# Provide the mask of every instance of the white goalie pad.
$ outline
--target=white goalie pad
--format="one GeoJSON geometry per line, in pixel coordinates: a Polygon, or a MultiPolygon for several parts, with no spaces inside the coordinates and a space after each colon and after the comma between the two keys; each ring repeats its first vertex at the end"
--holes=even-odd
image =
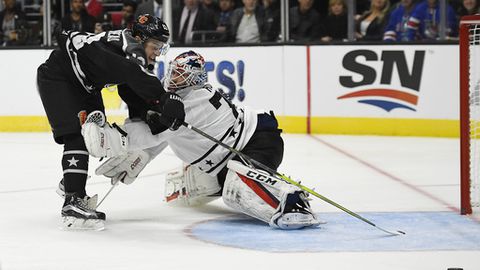
{"type": "Polygon", "coordinates": [[[85,122],[82,126],[82,130],[81,132],[84,138],[85,143],[90,155],[100,158],[103,157],[111,157],[126,154],[128,143],[127,134],[119,127],[114,124],[113,128],[109,123],[104,121],[104,117],[103,113],[99,111],[94,111],[89,114],[85,122]],[[103,115],[103,122],[101,116],[103,115]]]}
{"type": "Polygon", "coordinates": [[[318,225],[319,223],[316,217],[311,211],[304,192],[297,187],[272,177],[268,173],[252,168],[246,166],[239,162],[234,160],[230,160],[227,165],[229,169],[226,177],[222,196],[224,201],[229,207],[267,223],[271,226],[283,229],[297,229],[305,227],[318,225]],[[288,212],[297,206],[297,201],[304,207],[298,212],[295,210],[288,212]]]}
{"type": "Polygon", "coordinates": [[[220,197],[218,196],[211,196],[213,195],[221,190],[216,177],[211,176],[198,169],[197,167],[189,165],[184,165],[180,168],[170,172],[166,175],[165,188],[165,199],[169,204],[177,206],[196,206],[203,205],[220,197]]]}

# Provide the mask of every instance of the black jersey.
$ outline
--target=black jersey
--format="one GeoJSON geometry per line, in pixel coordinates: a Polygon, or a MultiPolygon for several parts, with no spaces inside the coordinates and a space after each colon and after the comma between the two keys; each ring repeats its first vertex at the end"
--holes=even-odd
{"type": "Polygon", "coordinates": [[[155,103],[160,97],[165,92],[161,83],[156,76],[149,71],[147,67],[147,61],[143,45],[134,39],[129,29],[109,31],[97,34],[77,32],[71,31],[62,33],[59,39],[61,50],[67,53],[57,54],[66,56],[69,67],[67,72],[71,73],[75,76],[69,76],[79,82],[87,92],[91,93],[95,91],[100,91],[105,85],[114,84],[127,84],[132,91],[148,103],[155,103]]]}

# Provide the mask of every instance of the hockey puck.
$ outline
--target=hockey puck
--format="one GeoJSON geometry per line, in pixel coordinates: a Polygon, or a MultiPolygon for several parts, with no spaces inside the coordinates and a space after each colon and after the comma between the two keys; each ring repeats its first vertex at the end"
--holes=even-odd
{"type": "Polygon", "coordinates": [[[463,268],[447,268],[447,270],[463,270],[463,268]]]}

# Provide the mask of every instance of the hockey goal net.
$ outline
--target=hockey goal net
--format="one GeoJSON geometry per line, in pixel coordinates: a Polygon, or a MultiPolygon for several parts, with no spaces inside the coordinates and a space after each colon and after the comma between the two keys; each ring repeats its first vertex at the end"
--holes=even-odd
{"type": "Polygon", "coordinates": [[[480,181],[480,15],[462,17],[460,24],[460,98],[461,160],[461,214],[479,214],[480,204],[479,198],[480,194],[479,185],[480,181]]]}

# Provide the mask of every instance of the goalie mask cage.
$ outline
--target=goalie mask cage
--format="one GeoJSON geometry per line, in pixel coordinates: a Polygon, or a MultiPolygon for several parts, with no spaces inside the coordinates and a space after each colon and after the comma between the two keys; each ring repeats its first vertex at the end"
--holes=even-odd
{"type": "Polygon", "coordinates": [[[460,37],[459,41],[460,53],[460,123],[461,183],[460,187],[461,193],[461,214],[478,214],[480,205],[479,199],[480,165],[480,15],[462,16],[460,24],[460,37]]]}

